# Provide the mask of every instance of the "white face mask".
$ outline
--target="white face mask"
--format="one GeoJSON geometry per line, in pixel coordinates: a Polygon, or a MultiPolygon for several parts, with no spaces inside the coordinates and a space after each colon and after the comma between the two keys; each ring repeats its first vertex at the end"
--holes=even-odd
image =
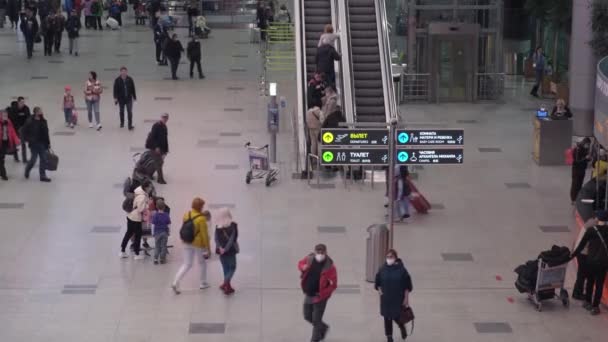
{"type": "Polygon", "coordinates": [[[317,262],[321,262],[325,260],[325,255],[323,254],[315,254],[315,259],[317,262]]]}
{"type": "Polygon", "coordinates": [[[393,258],[387,258],[386,261],[387,265],[389,265],[389,266],[394,264],[396,260],[393,258]]]}

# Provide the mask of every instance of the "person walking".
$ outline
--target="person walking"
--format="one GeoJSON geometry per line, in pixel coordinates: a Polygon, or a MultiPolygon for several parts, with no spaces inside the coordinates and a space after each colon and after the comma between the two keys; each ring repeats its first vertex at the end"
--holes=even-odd
{"type": "Polygon", "coordinates": [[[68,85],[64,87],[65,91],[63,97],[63,108],[65,120],[65,125],[70,128],[74,128],[74,119],[73,114],[75,106],[75,102],[74,97],[71,93],[71,86],[68,85]]]}
{"type": "Polygon", "coordinates": [[[50,5],[50,0],[38,0],[37,3],[38,14],[40,18],[41,24],[45,21],[46,18],[53,13],[51,3],[50,5]]]}
{"type": "Polygon", "coordinates": [[[20,143],[19,139],[11,121],[8,116],[8,113],[4,110],[0,110],[0,179],[7,181],[8,179],[6,170],[5,165],[5,154],[11,154],[15,150],[20,143]]]}
{"type": "Polygon", "coordinates": [[[85,29],[89,29],[95,25],[95,21],[92,15],[92,8],[91,8],[94,1],[95,0],[84,0],[83,3],[84,24],[85,29]]]}
{"type": "Polygon", "coordinates": [[[40,158],[39,167],[40,182],[51,182],[51,179],[46,176],[46,171],[45,167],[46,161],[46,154],[50,147],[50,141],[48,125],[41,108],[39,107],[34,107],[34,116],[30,118],[23,128],[23,137],[27,142],[29,146],[31,155],[25,169],[25,178],[29,180],[30,173],[38,158],[40,158]]]}
{"type": "Polygon", "coordinates": [[[380,296],[380,311],[381,315],[384,319],[384,331],[388,342],[393,342],[393,322],[397,323],[403,340],[407,338],[406,326],[398,321],[403,307],[409,307],[409,295],[413,288],[411,278],[401,259],[399,259],[397,253],[394,249],[390,249],[386,255],[386,261],[376,274],[374,287],[380,296]]]}
{"type": "Polygon", "coordinates": [[[585,302],[583,306],[585,309],[589,310],[592,315],[598,315],[600,312],[599,305],[603,294],[604,282],[608,268],[608,211],[603,210],[596,212],[597,225],[587,229],[582,239],[571,255],[571,259],[577,257],[587,248],[587,263],[588,279],[585,292],[585,302]]]}
{"type": "Polygon", "coordinates": [[[0,28],[4,28],[5,21],[7,13],[8,4],[7,0],[0,0],[0,28]]]}
{"type": "Polygon", "coordinates": [[[74,54],[74,56],[79,56],[78,38],[79,40],[79,31],[81,28],[81,23],[76,10],[72,10],[71,14],[66,23],[66,29],[69,41],[69,53],[70,55],[74,54]]]}
{"type": "Polygon", "coordinates": [[[318,342],[324,340],[330,328],[327,324],[323,322],[323,316],[326,309],[327,303],[332,294],[338,286],[337,277],[337,271],[333,261],[327,254],[327,247],[323,244],[317,244],[314,249],[314,253],[311,253],[298,262],[298,269],[301,273],[301,287],[305,295],[303,309],[304,319],[313,326],[311,342],[318,342]]]}
{"type": "Polygon", "coordinates": [[[216,247],[216,253],[220,255],[220,260],[222,267],[224,277],[224,281],[220,288],[224,293],[226,295],[234,294],[235,291],[231,284],[231,280],[235,273],[237,264],[236,255],[240,250],[238,242],[238,225],[233,221],[232,216],[228,208],[221,208],[218,212],[216,222],[216,227],[214,236],[216,247]]]}
{"type": "Polygon", "coordinates": [[[589,155],[590,151],[589,152],[591,141],[587,136],[581,141],[577,143],[573,151],[573,159],[571,175],[571,182],[570,195],[571,203],[574,205],[579,192],[582,187],[586,173],[590,157],[589,155]]]}
{"type": "Polygon", "coordinates": [[[156,59],[157,65],[164,65],[164,62],[162,58],[163,48],[163,44],[165,37],[165,36],[162,25],[158,22],[153,28],[154,37],[153,40],[155,45],[156,59]]]}
{"type": "Polygon", "coordinates": [[[309,109],[306,114],[306,126],[308,130],[308,134],[311,148],[310,153],[317,156],[319,155],[318,147],[320,138],[321,127],[324,119],[323,114],[319,107],[316,106],[309,109]]]}
{"type": "Polygon", "coordinates": [[[315,57],[315,60],[317,68],[317,72],[325,74],[327,79],[328,85],[335,86],[335,70],[334,61],[339,61],[341,58],[341,56],[331,44],[324,44],[317,48],[317,53],[315,57]]]}
{"type": "Polygon", "coordinates": [[[11,29],[15,29],[16,30],[18,26],[19,16],[19,12],[20,14],[22,3],[21,5],[21,0],[8,0],[7,5],[7,13],[9,17],[9,19],[11,23],[11,29]]]}
{"type": "Polygon", "coordinates": [[[204,79],[205,77],[202,71],[201,62],[202,53],[201,52],[201,45],[196,36],[192,34],[192,38],[187,47],[187,57],[190,61],[190,78],[193,79],[193,71],[195,64],[197,67],[199,79],[204,79]]]}
{"type": "Polygon", "coordinates": [[[63,15],[61,11],[59,9],[55,15],[54,28],[54,36],[53,40],[55,53],[60,53],[60,50],[63,33],[64,29],[65,29],[66,19],[63,15]]]}
{"type": "Polygon", "coordinates": [[[133,102],[137,100],[135,84],[132,78],[128,74],[128,69],[123,65],[120,69],[120,76],[116,78],[113,88],[113,92],[115,105],[119,105],[120,127],[124,128],[124,116],[125,108],[126,106],[127,114],[128,130],[133,130],[134,128],[132,120],[133,115],[132,112],[133,102]]]}
{"type": "MultiPolygon", "coordinates": [[[[588,251],[586,247],[576,256],[577,266],[577,270],[575,284],[574,282],[572,293],[572,299],[584,301],[587,297],[586,292],[587,284],[591,281],[589,272],[588,259],[588,251]]],[[[578,246],[588,229],[593,228],[597,224],[596,213],[595,213],[593,218],[588,220],[583,227],[579,232],[577,239],[574,246],[578,246]]]]}
{"type": "Polygon", "coordinates": [[[102,0],[93,0],[93,2],[91,5],[92,25],[92,26],[95,30],[100,29],[98,30],[103,30],[102,19],[101,21],[103,14],[103,4],[102,0]]]}
{"type": "MultiPolygon", "coordinates": [[[[22,162],[27,164],[27,151],[25,141],[23,137],[22,130],[28,120],[32,116],[29,108],[26,104],[23,96],[18,96],[17,101],[13,101],[8,111],[9,118],[13,124],[16,131],[19,134],[21,143],[21,148],[22,162]]],[[[19,155],[17,150],[15,150],[14,155],[14,160],[19,163],[19,155]]]]}
{"type": "Polygon", "coordinates": [[[398,212],[398,217],[401,221],[405,220],[410,217],[409,211],[409,207],[410,203],[409,197],[411,193],[411,189],[408,182],[409,175],[409,171],[407,165],[399,165],[395,167],[395,207],[398,212]]]}
{"type": "Polygon", "coordinates": [[[535,72],[535,84],[532,89],[530,93],[533,97],[538,97],[538,91],[542,84],[545,68],[545,58],[543,54],[543,51],[541,47],[537,47],[536,52],[532,55],[533,65],[535,72]]]}
{"type": "Polygon", "coordinates": [[[201,269],[200,278],[200,289],[205,289],[209,287],[207,280],[207,260],[210,255],[210,244],[207,223],[207,221],[202,212],[204,207],[205,201],[197,196],[192,202],[191,210],[184,214],[183,223],[191,222],[194,228],[194,240],[190,243],[184,241],[183,262],[175,277],[171,287],[176,295],[180,295],[179,283],[186,274],[191,269],[195,256],[199,261],[201,269]]]}
{"type": "Polygon", "coordinates": [[[133,240],[134,260],[144,260],[144,255],[140,254],[142,233],[142,223],[144,219],[145,212],[148,208],[149,194],[152,186],[150,180],[144,180],[141,185],[134,190],[133,208],[127,215],[127,231],[126,231],[121,244],[121,251],[118,256],[121,258],[128,258],[128,254],[126,252],[127,245],[131,238],[135,239],[133,240]]]}
{"type": "Polygon", "coordinates": [[[98,131],[102,130],[102,126],[100,122],[100,101],[103,90],[102,86],[99,80],[97,80],[97,73],[94,71],[90,71],[88,79],[86,83],[84,92],[88,115],[89,128],[94,128],[93,119],[93,112],[95,115],[95,126],[98,131]]]}
{"type": "Polygon", "coordinates": [[[171,67],[172,80],[178,80],[177,74],[176,75],[180,59],[181,59],[181,55],[184,51],[183,47],[181,43],[178,39],[177,34],[173,34],[166,44],[165,50],[165,54],[169,60],[171,67]]]}
{"type": "Polygon", "coordinates": [[[32,9],[27,8],[25,17],[23,17],[21,21],[20,28],[24,36],[25,42],[26,42],[27,58],[31,60],[33,53],[34,40],[38,34],[39,27],[38,22],[33,14],[32,9]]]}
{"type": "Polygon", "coordinates": [[[166,206],[163,199],[158,199],[156,202],[156,212],[152,215],[151,221],[153,228],[153,234],[155,241],[154,264],[165,264],[167,252],[167,244],[170,233],[170,229],[171,221],[169,213],[166,210],[166,206]]]}
{"type": "Polygon", "coordinates": [[[189,37],[194,35],[194,18],[196,18],[199,14],[199,3],[201,3],[197,0],[189,0],[186,6],[187,6],[188,23],[189,27],[188,34],[189,37]]]}
{"type": "Polygon", "coordinates": [[[55,35],[54,31],[55,25],[55,18],[54,13],[46,16],[44,20],[41,19],[41,33],[43,37],[44,51],[44,56],[51,56],[53,48],[53,40],[55,35]]]}
{"type": "Polygon", "coordinates": [[[166,184],[164,177],[163,167],[164,163],[164,159],[169,152],[168,139],[168,134],[167,123],[169,119],[169,113],[163,113],[160,120],[153,125],[146,139],[145,148],[150,150],[160,155],[160,162],[157,171],[157,180],[159,184],[166,184]]]}

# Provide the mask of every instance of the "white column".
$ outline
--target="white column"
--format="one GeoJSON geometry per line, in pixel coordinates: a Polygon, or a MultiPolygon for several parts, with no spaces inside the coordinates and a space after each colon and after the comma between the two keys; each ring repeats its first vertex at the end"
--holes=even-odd
{"type": "Polygon", "coordinates": [[[592,136],[593,134],[595,91],[597,61],[589,44],[592,36],[590,23],[591,17],[591,7],[590,0],[573,0],[572,33],[571,35],[569,73],[569,104],[574,116],[574,127],[573,134],[577,136],[592,136]]]}

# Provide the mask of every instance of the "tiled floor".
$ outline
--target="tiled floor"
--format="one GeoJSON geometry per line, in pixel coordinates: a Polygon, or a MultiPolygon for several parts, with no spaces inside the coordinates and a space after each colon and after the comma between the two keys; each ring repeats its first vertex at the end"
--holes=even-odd
{"type": "MultiPolygon", "coordinates": [[[[0,341],[101,341],[155,342],[173,341],[288,342],[309,340],[310,327],[301,319],[301,294],[296,262],[318,242],[325,242],[338,267],[340,288],[330,302],[325,319],[333,327],[327,341],[346,342],[383,341],[382,323],[378,316],[378,297],[364,278],[366,227],[384,221],[383,184],[346,184],[339,178],[323,179],[319,190],[291,177],[294,162],[289,117],[282,117],[278,151],[282,180],[268,189],[260,182],[244,183],[247,161],[243,143],[267,144],[265,101],[258,96],[258,47],[242,43],[249,35],[244,30],[215,30],[211,39],[203,41],[205,81],[187,79],[187,65],[180,66],[181,81],[165,81],[169,69],[154,65],[152,33],[131,27],[121,32],[86,32],[81,40],[81,56],[40,57],[40,45],[33,60],[24,60],[24,45],[12,34],[0,34],[0,92],[6,105],[13,96],[26,95],[30,106],[42,105],[49,120],[53,147],[61,158],[59,171],[50,174],[54,181],[48,185],[22,178],[23,167],[7,159],[10,181],[0,184],[0,341]],[[171,113],[169,125],[171,151],[165,163],[168,185],[156,187],[172,208],[175,222],[195,195],[204,197],[212,210],[229,205],[241,230],[241,249],[235,281],[236,295],[226,299],[216,287],[222,278],[218,259],[214,256],[209,265],[210,290],[198,291],[196,269],[184,280],[182,296],[174,296],[168,287],[181,261],[181,247],[176,233],[172,234],[169,264],[161,266],[117,258],[118,246],[125,228],[120,185],[133,166],[132,154],[142,149],[150,125],[164,111],[171,113]],[[136,131],[119,130],[117,113],[107,89],[101,105],[104,128],[100,133],[86,128],[84,110],[74,135],[66,135],[59,108],[64,85],[71,84],[82,107],[80,92],[90,69],[98,70],[103,85],[110,86],[121,65],[126,65],[137,84],[136,131]]],[[[418,184],[432,203],[441,204],[427,216],[413,215],[409,223],[396,225],[395,245],[413,276],[414,286],[411,302],[418,316],[413,341],[502,341],[541,342],[606,341],[608,315],[591,317],[575,302],[568,311],[556,302],[538,314],[514,288],[514,267],[554,244],[572,245],[574,231],[571,208],[568,199],[569,173],[568,167],[537,167],[531,160],[531,109],[538,105],[525,97],[521,80],[510,80],[505,104],[452,104],[401,106],[403,116],[409,123],[430,122],[466,129],[465,165],[417,169],[418,184]]]]}

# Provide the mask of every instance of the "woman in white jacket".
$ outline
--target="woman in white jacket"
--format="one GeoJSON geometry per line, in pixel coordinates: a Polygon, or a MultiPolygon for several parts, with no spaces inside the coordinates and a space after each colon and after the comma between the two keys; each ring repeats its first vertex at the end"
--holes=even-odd
{"type": "Polygon", "coordinates": [[[149,198],[148,193],[150,191],[151,185],[150,180],[144,180],[142,185],[135,189],[134,193],[133,210],[127,214],[127,231],[126,231],[121,244],[121,251],[119,255],[122,258],[128,258],[128,255],[125,250],[130,239],[134,236],[134,254],[135,252],[134,260],[140,260],[144,259],[144,254],[140,255],[140,248],[142,233],[142,222],[144,217],[144,213],[148,207],[148,202],[149,198]]]}

